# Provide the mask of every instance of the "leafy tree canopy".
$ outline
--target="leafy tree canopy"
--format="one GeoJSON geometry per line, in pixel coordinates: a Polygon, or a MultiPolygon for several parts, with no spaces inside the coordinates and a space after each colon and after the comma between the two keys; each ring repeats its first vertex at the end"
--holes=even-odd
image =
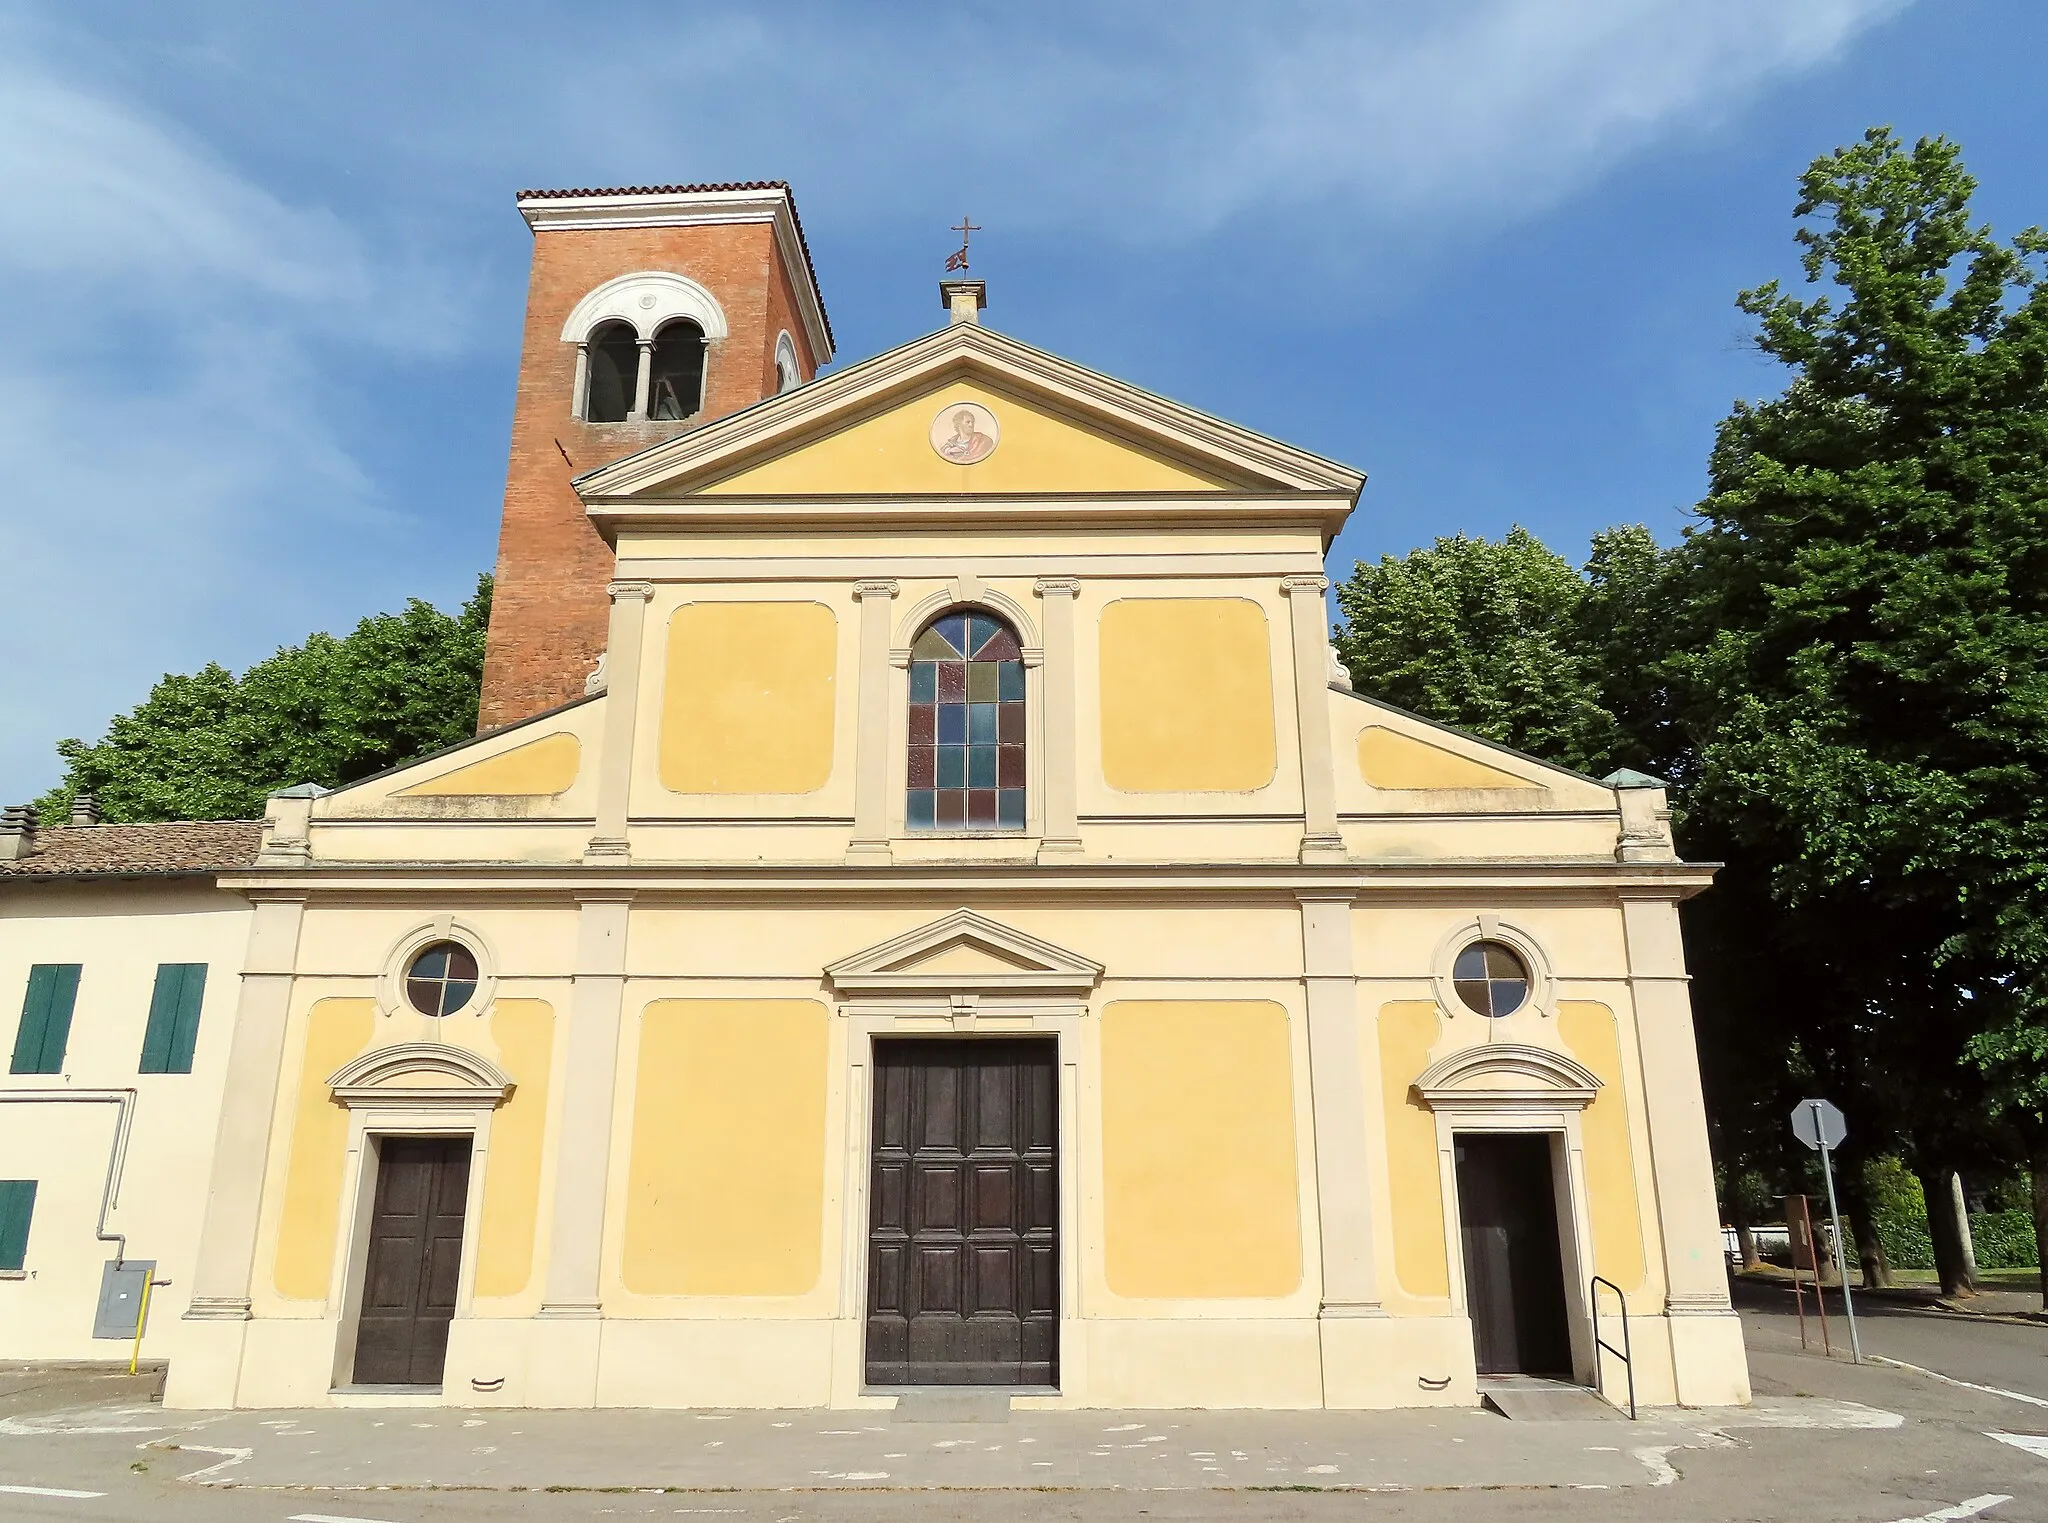
{"type": "Polygon", "coordinates": [[[492,581],[483,575],[473,596],[452,617],[415,598],[401,612],[367,618],[342,638],[320,633],[251,667],[238,678],[216,663],[190,675],[165,675],[142,704],[113,720],[101,740],[59,742],[68,769],[61,783],[37,803],[47,821],[62,822],[78,792],[91,793],[109,822],[261,817],[268,792],[303,782],[336,787],[474,735],[492,581]]]}

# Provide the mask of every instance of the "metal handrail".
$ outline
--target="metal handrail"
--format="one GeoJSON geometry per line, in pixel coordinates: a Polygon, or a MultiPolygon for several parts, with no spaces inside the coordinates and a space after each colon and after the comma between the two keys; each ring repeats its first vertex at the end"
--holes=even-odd
{"type": "Polygon", "coordinates": [[[1628,1410],[1630,1421],[1638,1420],[1632,1360],[1632,1344],[1625,1293],[1612,1281],[1597,1275],[1590,1280],[1589,1290],[1596,1355],[1596,1387],[1599,1382],[1598,1351],[1605,1350],[1621,1360],[1627,1373],[1628,1410]],[[1598,1288],[1603,1285],[1612,1290],[1620,1304],[1624,1344],[1622,1348],[1616,1348],[1601,1337],[1599,1325],[1598,1288]]]}

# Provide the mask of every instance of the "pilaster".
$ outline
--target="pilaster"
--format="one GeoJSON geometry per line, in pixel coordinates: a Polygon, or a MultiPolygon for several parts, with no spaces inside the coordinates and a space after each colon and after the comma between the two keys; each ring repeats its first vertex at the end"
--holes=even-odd
{"type": "Polygon", "coordinates": [[[1039,848],[1040,857],[1072,855],[1083,849],[1078,830],[1077,749],[1077,665],[1074,611],[1081,583],[1075,578],[1042,577],[1034,584],[1043,606],[1043,659],[1038,673],[1042,696],[1042,776],[1044,780],[1043,823],[1039,848]]]}
{"type": "Polygon", "coordinates": [[[189,1329],[185,1340],[193,1356],[174,1363],[165,1402],[178,1407],[232,1407],[236,1403],[244,1328],[250,1317],[255,1252],[305,900],[302,895],[266,895],[255,900],[237,1005],[190,1299],[183,1320],[215,1326],[189,1329]]]}
{"type": "Polygon", "coordinates": [[[891,603],[901,589],[894,579],[867,579],[854,583],[854,594],[859,606],[859,651],[855,775],[855,823],[846,861],[887,864],[892,858],[889,827],[889,773],[890,703],[896,668],[890,659],[891,603]]]}
{"type": "Polygon", "coordinates": [[[647,604],[655,594],[652,582],[619,580],[608,587],[611,606],[605,662],[606,704],[595,816],[595,831],[585,851],[586,862],[623,862],[629,859],[627,828],[636,737],[647,604]]]}
{"type": "Polygon", "coordinates": [[[1321,574],[1284,577],[1281,586],[1289,600],[1304,826],[1300,855],[1301,861],[1344,861],[1348,855],[1338,826],[1334,775],[1327,705],[1328,637],[1324,594],[1330,584],[1321,574]]]}

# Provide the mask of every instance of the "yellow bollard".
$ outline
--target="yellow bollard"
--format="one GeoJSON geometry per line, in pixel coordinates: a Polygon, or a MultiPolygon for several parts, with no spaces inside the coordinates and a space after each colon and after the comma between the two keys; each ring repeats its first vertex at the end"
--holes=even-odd
{"type": "Polygon", "coordinates": [[[134,1344],[128,1373],[132,1376],[138,1373],[140,1349],[144,1332],[151,1289],[156,1282],[153,1277],[147,1277],[145,1281],[140,1304],[134,1344]]]}

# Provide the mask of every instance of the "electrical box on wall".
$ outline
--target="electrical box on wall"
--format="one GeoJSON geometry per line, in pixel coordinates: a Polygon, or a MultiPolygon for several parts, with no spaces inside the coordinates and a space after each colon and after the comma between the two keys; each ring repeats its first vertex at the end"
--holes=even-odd
{"type": "Polygon", "coordinates": [[[145,1286],[153,1273],[156,1260],[108,1260],[103,1267],[102,1282],[93,1331],[93,1338],[131,1340],[137,1336],[145,1286]]]}

